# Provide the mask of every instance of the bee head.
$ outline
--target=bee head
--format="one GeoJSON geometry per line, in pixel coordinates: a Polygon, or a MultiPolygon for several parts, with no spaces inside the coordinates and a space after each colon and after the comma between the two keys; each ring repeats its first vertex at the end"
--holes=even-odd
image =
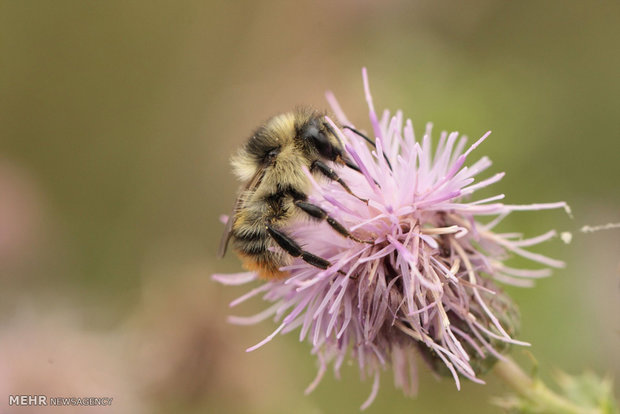
{"type": "Polygon", "coordinates": [[[342,163],[343,153],[343,146],[325,120],[323,114],[315,114],[310,117],[298,127],[298,138],[306,151],[310,157],[317,157],[331,161],[342,163]]]}

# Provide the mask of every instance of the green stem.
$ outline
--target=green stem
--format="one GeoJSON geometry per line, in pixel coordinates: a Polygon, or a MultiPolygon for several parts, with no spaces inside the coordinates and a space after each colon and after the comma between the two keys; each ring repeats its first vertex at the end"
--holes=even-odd
{"type": "Polygon", "coordinates": [[[494,369],[495,374],[520,395],[528,400],[541,409],[546,413],[569,414],[599,414],[598,410],[594,410],[589,408],[580,407],[551,390],[540,379],[533,379],[529,376],[511,359],[507,358],[506,360],[498,361],[494,369]]]}

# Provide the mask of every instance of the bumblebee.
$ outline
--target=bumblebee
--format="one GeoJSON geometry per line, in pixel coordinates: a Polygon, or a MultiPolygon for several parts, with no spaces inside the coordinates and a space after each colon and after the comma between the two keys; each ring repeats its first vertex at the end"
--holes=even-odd
{"type": "Polygon", "coordinates": [[[364,242],[353,235],[322,208],[309,202],[307,195],[311,185],[302,167],[306,167],[311,173],[337,182],[347,192],[363,201],[368,202],[356,196],[329,164],[343,165],[360,173],[359,167],[346,156],[343,146],[321,112],[308,109],[298,109],[292,112],[281,114],[271,118],[264,125],[260,126],[232,160],[234,172],[242,182],[232,213],[228,220],[220,247],[219,256],[224,256],[230,239],[236,253],[240,256],[246,269],[258,272],[259,276],[266,279],[279,279],[288,276],[280,268],[290,263],[292,257],[299,257],[309,264],[321,269],[326,269],[332,264],[325,259],[305,250],[282,229],[301,215],[320,221],[325,220],[338,234],[359,242],[364,242]]]}

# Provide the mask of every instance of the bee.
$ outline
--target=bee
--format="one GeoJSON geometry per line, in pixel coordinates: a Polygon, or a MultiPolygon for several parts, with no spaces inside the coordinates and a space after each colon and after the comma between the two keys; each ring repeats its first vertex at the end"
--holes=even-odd
{"type": "Polygon", "coordinates": [[[229,240],[247,270],[258,272],[259,276],[266,279],[284,279],[288,274],[279,269],[291,262],[291,257],[299,257],[307,263],[320,269],[326,269],[332,265],[329,261],[306,250],[282,230],[301,215],[320,221],[324,220],[338,233],[357,242],[367,242],[356,237],[322,208],[309,202],[307,195],[311,185],[303,170],[304,166],[314,175],[322,176],[337,183],[350,194],[367,203],[367,201],[356,196],[330,165],[337,164],[361,172],[346,154],[342,144],[331,127],[325,120],[325,114],[314,110],[304,108],[275,116],[259,127],[237,154],[232,159],[232,165],[235,173],[242,182],[221,242],[219,256],[224,256],[229,240]]]}

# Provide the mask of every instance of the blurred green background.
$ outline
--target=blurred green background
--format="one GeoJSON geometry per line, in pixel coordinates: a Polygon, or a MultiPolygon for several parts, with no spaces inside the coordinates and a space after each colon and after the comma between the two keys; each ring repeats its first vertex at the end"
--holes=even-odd
{"type": "MultiPolygon", "coordinates": [[[[95,412],[168,413],[355,413],[370,391],[371,381],[360,382],[355,366],[346,368],[340,382],[329,373],[313,395],[302,395],[317,369],[307,343],[298,343],[295,334],[280,337],[254,353],[243,352],[276,327],[270,321],[249,328],[227,325],[226,314],[252,314],[266,306],[258,300],[231,311],[226,304],[248,288],[225,288],[209,280],[213,272],[235,272],[241,268],[233,254],[221,261],[215,258],[222,228],[217,216],[229,211],[237,187],[227,159],[263,119],[302,103],[325,108],[324,91],[332,89],[350,118],[361,127],[367,127],[360,68],[368,67],[376,108],[403,109],[419,131],[431,120],[438,130],[457,130],[475,138],[491,128],[493,134],[475,154],[493,159],[492,173],[505,170],[508,176],[491,191],[506,194],[506,203],[567,201],[573,207],[573,221],[560,211],[514,214],[502,227],[535,236],[552,228],[575,233],[569,246],[556,239],[536,250],[566,261],[568,266],[531,289],[508,289],[522,306],[522,339],[530,342],[542,376],[549,379],[556,368],[575,374],[587,370],[620,376],[620,230],[581,235],[580,226],[620,221],[620,2],[474,0],[464,3],[421,1],[260,2],[246,1],[0,1],[0,310],[0,402],[10,393],[115,397],[113,407],[95,412]]],[[[438,381],[420,364],[420,391],[417,399],[406,399],[394,388],[390,372],[384,373],[378,398],[367,412],[501,412],[487,402],[505,390],[491,375],[486,386],[466,384],[459,393],[450,379],[438,381]]],[[[518,359],[527,360],[522,350],[514,351],[518,359]]]]}

